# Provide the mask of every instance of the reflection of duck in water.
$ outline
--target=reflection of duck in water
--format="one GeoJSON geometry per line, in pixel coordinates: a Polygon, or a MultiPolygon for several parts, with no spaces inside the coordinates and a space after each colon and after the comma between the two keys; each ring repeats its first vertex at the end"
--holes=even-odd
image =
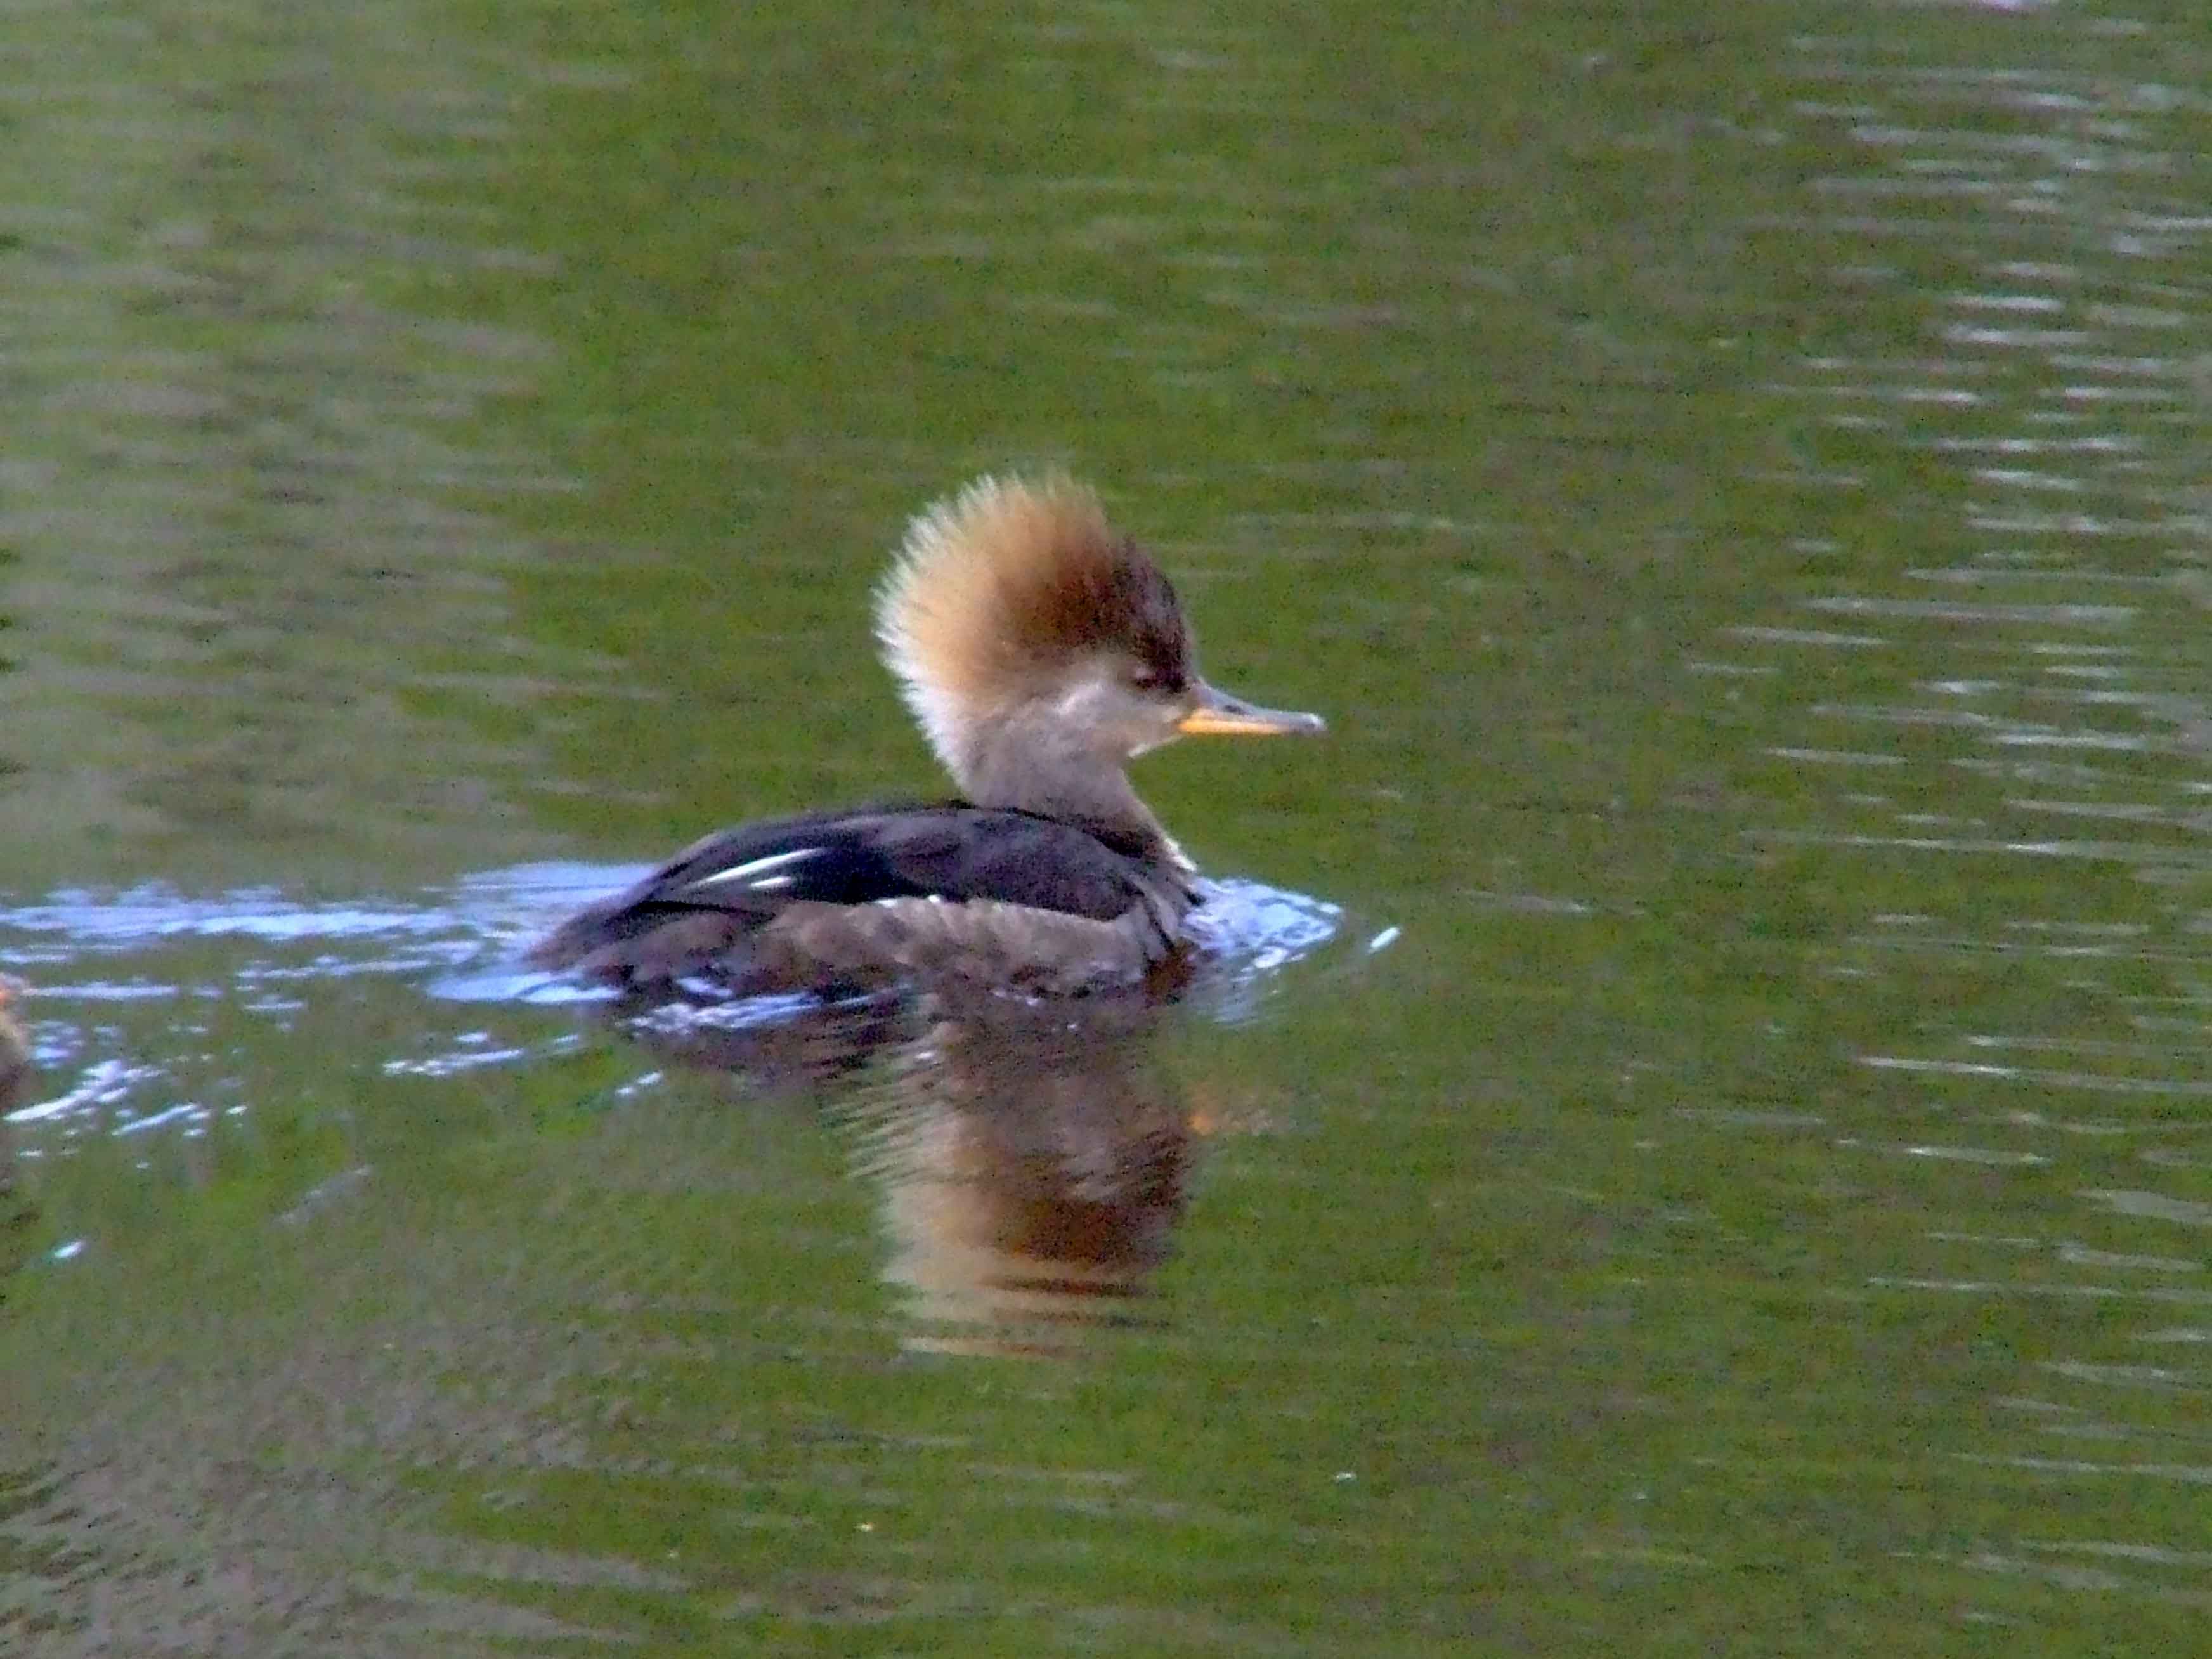
{"type": "Polygon", "coordinates": [[[1185,915],[1198,902],[1194,866],[1129,786],[1126,762],[1182,734],[1317,732],[1317,716],[1257,708],[1211,686],[1198,674],[1191,635],[1172,586],[1134,542],[1112,531],[1094,494],[1062,477],[1039,483],[984,478],[915,520],[877,603],[877,634],[910,707],[966,799],[951,804],[816,813],[746,826],[708,836],[629,890],[579,912],[535,947],[538,963],[639,990],[696,975],[738,991],[852,989],[911,976],[1062,993],[1138,981],[1178,957],[1185,915]]]}
{"type": "Polygon", "coordinates": [[[1127,997],[1104,1018],[1048,1023],[1044,1011],[1003,1002],[971,1018],[941,1023],[893,1067],[887,1087],[853,1113],[863,1168],[879,1185],[891,1254],[884,1276],[908,1292],[921,1346],[970,1351],[1048,1352],[1065,1344],[1072,1328],[1127,1322],[1169,1251],[1183,1212],[1194,1142],[1185,1094],[1158,1062],[1150,1041],[1157,1012],[1127,997]]]}
{"type": "Polygon", "coordinates": [[[725,1026],[669,1005],[623,1020],[625,1031],[665,1060],[731,1077],[755,1101],[780,1097],[817,1100],[849,1143],[854,1169],[877,1190],[890,1255],[883,1272],[921,1328],[910,1340],[928,1347],[1042,1353],[1065,1346],[1076,1328],[1128,1322],[1172,1245],[1199,1138],[1188,1095],[1156,1049],[1164,1008],[1144,987],[1129,987],[1071,1000],[937,994],[824,1002],[779,1018],[725,1026]]]}
{"type": "Polygon", "coordinates": [[[730,1078],[750,1100],[818,1102],[848,1140],[855,1170],[877,1190],[890,1256],[883,1270],[919,1327],[908,1342],[932,1349],[1043,1355],[1066,1348],[1082,1328],[1131,1323],[1157,1270],[1170,1254],[1197,1147],[1208,1132],[1155,1043],[1167,1011],[1146,987],[1127,987],[1072,1000],[945,994],[823,1001],[770,1018],[726,1022],[717,1016],[744,1004],[665,1003],[627,1014],[623,1030],[665,1061],[730,1078]]]}

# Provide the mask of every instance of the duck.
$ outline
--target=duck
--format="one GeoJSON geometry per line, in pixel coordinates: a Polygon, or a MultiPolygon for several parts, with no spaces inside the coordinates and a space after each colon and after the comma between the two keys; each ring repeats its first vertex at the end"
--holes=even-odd
{"type": "MultiPolygon", "coordinates": [[[[11,1006],[23,988],[19,982],[0,975],[0,1113],[12,1108],[29,1081],[32,1073],[30,1044],[26,1032],[13,1015],[11,1006]]],[[[4,1178],[0,1178],[0,1188],[4,1188],[4,1178]]]]}
{"type": "Polygon", "coordinates": [[[1193,634],[1174,586],[1147,551],[1111,524],[1097,491],[1066,475],[982,477],[914,517],[874,598],[874,630],[882,660],[958,794],[948,800],[802,812],[708,834],[631,886],[565,919],[529,951],[536,967],[635,994],[668,996],[690,985],[739,996],[795,991],[836,998],[908,982],[1061,996],[1146,982],[1188,955],[1188,918],[1205,901],[1194,864],[1129,783],[1130,760],[1184,736],[1315,735],[1326,728],[1318,714],[1262,708],[1213,685],[1200,673],[1193,634]]]}
{"type": "Polygon", "coordinates": [[[21,1263],[31,1237],[27,1226],[38,1212],[29,1194],[17,1193],[16,1154],[7,1116],[27,1091],[33,1076],[30,1040],[9,1007],[24,987],[5,975],[0,975],[0,1284],[21,1263]]]}

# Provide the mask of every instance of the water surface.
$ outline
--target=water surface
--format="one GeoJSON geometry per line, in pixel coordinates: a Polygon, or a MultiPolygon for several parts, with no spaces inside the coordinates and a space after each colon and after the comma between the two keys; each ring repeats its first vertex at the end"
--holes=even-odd
{"type": "Polygon", "coordinates": [[[20,166],[0,196],[0,947],[39,1068],[9,1112],[0,1245],[0,1632],[27,1653],[1896,1651],[2185,1650],[2212,1599],[2204,1504],[2212,1208],[2212,579],[2205,549],[2208,27],[2191,7],[1817,4],[1462,15],[1102,6],[994,11],[356,8],[342,16],[228,4],[18,10],[0,119],[20,166]],[[1332,720],[1326,744],[1183,746],[1142,763],[1139,784],[1222,887],[1222,968],[1172,1008],[910,1024],[874,1010],[624,1026],[514,961],[538,927],[711,825],[805,805],[939,787],[868,648],[866,596],[908,513],[986,467],[1078,469],[1174,573],[1222,681],[1332,720]]]}

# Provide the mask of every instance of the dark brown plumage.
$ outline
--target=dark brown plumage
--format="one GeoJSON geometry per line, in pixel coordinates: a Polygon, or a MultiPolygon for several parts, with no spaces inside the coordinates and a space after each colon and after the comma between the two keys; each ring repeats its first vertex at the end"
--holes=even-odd
{"type": "Polygon", "coordinates": [[[1157,859],[1144,842],[1021,812],[949,804],[803,815],[719,832],[702,840],[624,892],[572,916],[535,949],[539,963],[631,987],[701,975],[732,989],[867,988],[911,975],[1006,982],[1021,989],[1065,992],[1139,975],[1171,950],[1178,922],[1195,897],[1182,872],[1157,859]],[[1036,949],[1045,933],[1066,949],[1036,949]]]}

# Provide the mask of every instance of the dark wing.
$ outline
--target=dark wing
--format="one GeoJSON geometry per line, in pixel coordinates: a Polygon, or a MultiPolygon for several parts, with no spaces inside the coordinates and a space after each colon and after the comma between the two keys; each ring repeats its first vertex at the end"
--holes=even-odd
{"type": "Polygon", "coordinates": [[[658,976],[731,950],[794,904],[862,905],[897,899],[989,900],[1107,922],[1147,902],[1146,866],[1133,854],[1078,826],[1022,812],[953,805],[891,808],[795,817],[718,832],[696,843],[626,891],[576,914],[532,951],[536,963],[617,977],[658,976]]]}

